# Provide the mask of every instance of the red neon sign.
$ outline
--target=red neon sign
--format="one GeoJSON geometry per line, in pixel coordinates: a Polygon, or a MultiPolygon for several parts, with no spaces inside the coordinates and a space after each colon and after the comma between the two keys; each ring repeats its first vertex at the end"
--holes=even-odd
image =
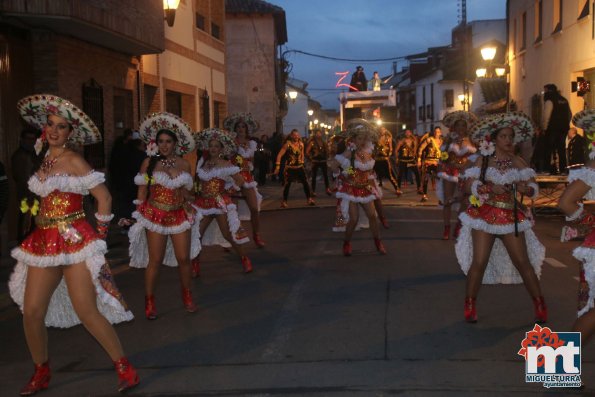
{"type": "Polygon", "coordinates": [[[355,87],[351,86],[351,85],[346,83],[342,83],[342,81],[346,78],[349,73],[349,71],[344,71],[346,72],[335,72],[336,75],[340,77],[336,84],[336,88],[343,87],[347,87],[352,90],[355,91],[360,91],[355,87]]]}

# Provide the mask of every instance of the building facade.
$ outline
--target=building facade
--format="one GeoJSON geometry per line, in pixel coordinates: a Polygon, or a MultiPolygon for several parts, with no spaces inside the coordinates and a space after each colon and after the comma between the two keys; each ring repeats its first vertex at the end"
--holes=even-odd
{"type": "Polygon", "coordinates": [[[227,63],[226,70],[228,112],[250,112],[260,124],[260,134],[272,135],[274,131],[282,131],[282,121],[287,111],[287,100],[285,96],[285,82],[287,77],[283,69],[279,47],[288,41],[284,9],[260,0],[226,0],[226,13],[225,28],[227,33],[225,38],[227,63]]]}
{"type": "Polygon", "coordinates": [[[507,0],[507,14],[509,36],[507,53],[510,71],[510,96],[517,104],[519,109],[531,115],[534,120],[539,123],[543,104],[541,93],[545,84],[552,83],[556,85],[563,96],[568,98],[572,112],[580,111],[585,107],[593,108],[595,101],[594,92],[588,92],[582,96],[573,91],[571,84],[581,78],[591,82],[595,82],[595,55],[593,51],[595,43],[595,21],[592,14],[595,3],[591,0],[507,0]]]}

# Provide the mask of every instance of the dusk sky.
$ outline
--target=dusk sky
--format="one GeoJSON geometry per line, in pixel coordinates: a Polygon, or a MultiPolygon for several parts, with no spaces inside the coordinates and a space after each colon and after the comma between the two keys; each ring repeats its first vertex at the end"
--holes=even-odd
{"type": "MultiPolygon", "coordinates": [[[[288,34],[286,49],[294,49],[332,57],[352,59],[377,59],[403,56],[425,51],[428,47],[432,47],[450,44],[451,29],[458,24],[458,0],[297,0],[267,0],[285,9],[288,34]]],[[[324,60],[291,52],[286,58],[294,65],[289,77],[303,80],[309,83],[307,88],[312,98],[320,102],[324,108],[338,108],[338,90],[332,90],[336,82],[335,72],[354,71],[357,65],[363,66],[368,79],[372,78],[372,71],[377,70],[382,77],[391,74],[392,61],[374,63],[368,62],[349,62],[324,60]]],[[[467,21],[505,18],[505,0],[468,0],[467,5],[467,21]]],[[[407,64],[401,60],[398,64],[398,69],[407,64]]]]}

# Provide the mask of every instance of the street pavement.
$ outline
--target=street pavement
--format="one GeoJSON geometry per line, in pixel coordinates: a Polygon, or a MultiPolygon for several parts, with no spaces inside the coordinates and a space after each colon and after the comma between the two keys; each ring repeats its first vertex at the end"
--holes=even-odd
{"type": "MultiPolygon", "coordinates": [[[[582,378],[587,384],[586,390],[546,390],[539,384],[525,384],[523,358],[517,355],[522,339],[533,327],[533,303],[522,285],[483,286],[478,301],[479,323],[470,325],[463,321],[464,278],[454,256],[453,241],[441,241],[441,213],[434,199],[422,205],[411,186],[401,198],[386,190],[386,211],[391,229],[381,231],[389,255],[377,255],[369,230],[355,232],[352,258],[341,255],[342,234],[330,232],[334,217],[334,199],[319,193],[316,207],[307,207],[299,184],[292,189],[289,209],[279,210],[280,186],[267,184],[261,190],[265,197],[262,216],[262,235],[267,243],[266,249],[256,249],[251,242],[246,247],[255,267],[253,274],[243,275],[238,257],[215,246],[203,249],[201,278],[195,281],[195,295],[201,310],[189,315],[182,308],[176,269],[162,268],[156,298],[159,319],[149,322],[144,318],[143,272],[126,267],[126,238],[115,229],[110,237],[110,260],[118,284],[137,318],[116,328],[131,362],[139,369],[142,383],[128,394],[144,396],[208,395],[379,396],[398,394],[406,396],[484,396],[595,395],[595,344],[582,348],[582,378]]],[[[41,396],[116,396],[116,376],[106,355],[81,326],[65,330],[49,329],[49,353],[54,373],[49,389],[41,396]]],[[[550,315],[549,327],[555,331],[568,331],[575,319],[578,266],[570,251],[577,243],[559,243],[562,216],[538,217],[535,232],[548,249],[541,279],[550,315]]],[[[3,347],[0,362],[0,396],[16,395],[30,376],[32,368],[22,330],[20,313],[10,302],[4,285],[0,299],[0,338],[3,347]]]]}

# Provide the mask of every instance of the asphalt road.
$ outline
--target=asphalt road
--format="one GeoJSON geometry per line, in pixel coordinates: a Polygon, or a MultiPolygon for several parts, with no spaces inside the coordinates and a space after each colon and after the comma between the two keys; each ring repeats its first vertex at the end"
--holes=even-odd
{"type": "MultiPolygon", "coordinates": [[[[140,369],[141,383],[130,395],[159,396],[206,395],[377,396],[398,394],[408,396],[595,395],[595,343],[582,349],[584,390],[546,390],[540,384],[525,384],[523,359],[517,353],[525,333],[533,328],[533,303],[522,285],[483,286],[478,301],[479,322],[473,325],[463,322],[464,277],[455,259],[453,241],[441,241],[440,211],[433,207],[386,206],[391,229],[381,231],[389,255],[377,255],[369,231],[357,231],[353,241],[353,257],[346,258],[341,255],[342,235],[331,232],[334,207],[315,207],[263,212],[262,221],[267,248],[259,250],[248,244],[255,271],[244,276],[238,257],[213,246],[203,250],[201,278],[195,281],[195,295],[201,307],[197,313],[187,314],[182,307],[176,269],[162,269],[156,299],[159,318],[151,323],[143,317],[143,274],[112,258],[118,284],[137,318],[132,322],[116,326],[130,360],[140,369]]],[[[116,396],[116,377],[108,357],[81,326],[68,330],[49,330],[50,354],[54,375],[49,389],[41,396],[116,396]]],[[[562,217],[539,217],[536,230],[539,238],[548,248],[541,278],[550,316],[549,326],[555,331],[568,331],[575,317],[578,266],[569,253],[576,244],[558,242],[562,217]]],[[[20,314],[4,293],[0,298],[0,396],[16,395],[30,376],[32,368],[22,330],[20,314]]],[[[125,252],[125,247],[116,242],[113,252],[125,252]]],[[[296,187],[291,196],[303,194],[296,187]]]]}

